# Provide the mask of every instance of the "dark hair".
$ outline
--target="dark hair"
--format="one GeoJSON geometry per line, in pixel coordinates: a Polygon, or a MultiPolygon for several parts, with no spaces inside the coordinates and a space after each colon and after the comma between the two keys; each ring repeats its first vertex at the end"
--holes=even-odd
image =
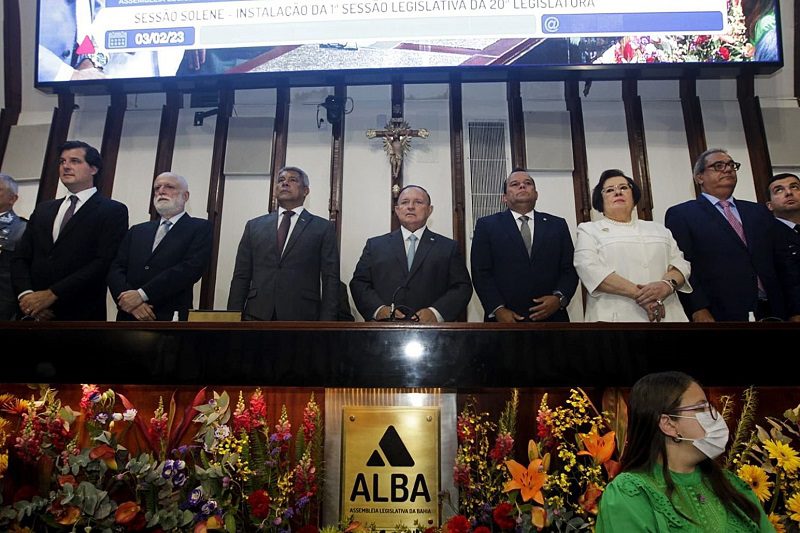
{"type": "Polygon", "coordinates": [[[780,173],[771,177],[768,182],[766,191],[767,193],[767,197],[771,199],[771,191],[770,187],[773,182],[784,179],[789,178],[794,178],[800,181],[800,177],[794,174],[790,173],[780,173]]]}
{"type": "Polygon", "coordinates": [[[406,190],[410,188],[415,188],[419,189],[424,192],[428,200],[428,205],[432,205],[431,197],[427,190],[421,186],[417,185],[410,184],[405,186],[399,191],[397,197],[399,201],[399,199],[400,195],[406,190]]]}
{"type": "Polygon", "coordinates": [[[526,173],[530,178],[530,175],[527,170],[527,169],[520,167],[515,167],[503,181],[502,189],[504,194],[508,193],[507,192],[507,184],[508,180],[512,174],[519,172],[523,172],[526,173]]]}
{"type": "MultiPolygon", "coordinates": [[[[649,374],[639,379],[634,385],[630,394],[628,412],[628,430],[627,441],[620,462],[622,471],[652,472],[660,460],[662,473],[666,484],[666,495],[671,500],[675,485],[670,474],[666,457],[666,437],[659,427],[661,415],[673,413],[679,407],[682,395],[694,383],[698,383],[690,376],[681,372],[670,371],[649,374]]],[[[713,460],[706,458],[698,466],[709,482],[711,488],[729,512],[743,514],[758,524],[760,514],[758,508],[748,499],[734,488],[726,477],[722,468],[713,460]]],[[[693,521],[690,517],[684,515],[688,520],[693,521]]]]}
{"type": "Polygon", "coordinates": [[[102,158],[98,150],[84,141],[74,140],[67,141],[58,148],[59,158],[63,151],[81,148],[84,150],[84,158],[89,165],[95,167],[97,171],[94,176],[94,185],[96,186],[99,182],[102,172],[103,163],[102,158]]]}
{"type": "Polygon", "coordinates": [[[604,212],[603,197],[602,190],[605,182],[609,179],[615,177],[622,177],[626,179],[632,190],[633,195],[634,205],[638,204],[638,203],[641,198],[641,190],[632,178],[628,177],[620,169],[609,169],[602,172],[596,186],[594,187],[592,195],[592,207],[599,212],[604,212]]]}
{"type": "Polygon", "coordinates": [[[747,33],[752,43],[755,37],[755,26],[762,17],[768,13],[774,11],[775,7],[774,0],[751,0],[747,2],[742,2],[742,8],[745,19],[745,23],[747,28],[747,33]]]}

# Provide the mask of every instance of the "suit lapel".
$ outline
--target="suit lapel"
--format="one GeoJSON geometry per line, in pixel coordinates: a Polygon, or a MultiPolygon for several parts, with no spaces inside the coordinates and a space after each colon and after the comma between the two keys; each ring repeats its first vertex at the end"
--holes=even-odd
{"type": "MultiPolygon", "coordinates": [[[[501,220],[501,224],[503,228],[509,236],[511,240],[515,243],[514,248],[515,252],[525,259],[529,261],[533,255],[532,253],[530,258],[527,253],[515,215],[510,210],[506,210],[503,214],[501,220]]],[[[534,232],[538,232],[538,220],[535,219],[535,225],[534,232]]],[[[537,240],[536,237],[536,233],[533,236],[533,247],[535,248],[537,240]]],[[[537,215],[534,211],[535,217],[537,215]]]]}
{"type": "MultiPolygon", "coordinates": [[[[309,212],[304,209],[298,218],[294,228],[293,228],[286,244],[281,258],[288,255],[307,227],[311,220],[311,216],[309,212]]],[[[276,222],[274,236],[275,248],[277,245],[277,224],[276,222]]]]}
{"type": "MultiPolygon", "coordinates": [[[[141,252],[145,255],[149,257],[155,254],[159,248],[163,245],[166,236],[155,250],[153,250],[153,246],[155,239],[155,237],[162,219],[158,217],[158,219],[148,222],[144,232],[145,237],[142,241],[142,248],[141,252]]],[[[170,232],[174,230],[173,227],[170,232]]]]}
{"type": "Polygon", "coordinates": [[[435,244],[435,235],[427,227],[417,245],[413,261],[409,275],[409,279],[418,271],[428,254],[435,244]]]}
{"type": "Polygon", "coordinates": [[[408,270],[407,263],[407,257],[402,230],[399,229],[389,234],[389,247],[391,252],[395,257],[399,264],[402,265],[403,270],[408,270]]]}
{"type": "MultiPolygon", "coordinates": [[[[78,227],[82,224],[84,220],[91,216],[92,212],[100,201],[100,193],[99,191],[94,194],[80,206],[80,208],[67,223],[59,235],[58,241],[56,241],[56,245],[65,237],[75,230],[74,228],[78,227]]],[[[66,196],[62,201],[62,203],[66,200],[66,196]]]]}
{"type": "MultiPolygon", "coordinates": [[[[705,197],[701,196],[696,201],[698,202],[702,210],[704,210],[721,229],[740,246],[746,248],[746,246],[723,214],[719,210],[716,206],[710,202],[705,197]]],[[[743,222],[742,221],[744,227],[744,218],[742,218],[743,222]]],[[[745,229],[745,234],[747,237],[747,233],[745,229]]],[[[737,209],[740,207],[738,204],[737,209]]]]}
{"type": "Polygon", "coordinates": [[[539,213],[534,211],[534,228],[532,250],[530,260],[534,261],[537,254],[543,247],[548,240],[548,236],[550,228],[549,221],[547,217],[539,213]]]}

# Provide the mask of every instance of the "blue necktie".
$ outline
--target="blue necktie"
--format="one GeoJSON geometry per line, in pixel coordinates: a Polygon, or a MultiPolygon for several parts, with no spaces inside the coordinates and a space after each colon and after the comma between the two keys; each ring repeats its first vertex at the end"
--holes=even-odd
{"type": "Polygon", "coordinates": [[[407,262],[408,270],[410,271],[412,266],[416,249],[416,245],[417,237],[412,234],[408,237],[409,243],[409,247],[407,253],[407,262]]]}

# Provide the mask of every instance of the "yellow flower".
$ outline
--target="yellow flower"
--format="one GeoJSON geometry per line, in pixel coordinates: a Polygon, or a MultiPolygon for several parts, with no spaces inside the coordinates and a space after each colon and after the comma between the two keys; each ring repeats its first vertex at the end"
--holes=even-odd
{"type": "Polygon", "coordinates": [[[776,533],[786,533],[786,529],[782,522],[781,517],[772,512],[768,517],[769,521],[775,529],[776,533]]]}
{"type": "Polygon", "coordinates": [[[800,522],[800,493],[796,493],[790,498],[786,502],[787,511],[791,511],[792,514],[788,515],[791,519],[797,522],[800,522]]]}
{"type": "Polygon", "coordinates": [[[512,459],[505,462],[512,479],[505,484],[503,491],[508,492],[519,488],[524,503],[532,499],[540,504],[544,503],[542,489],[547,479],[547,474],[543,472],[542,461],[538,459],[530,462],[527,468],[512,459]]]}
{"type": "Polygon", "coordinates": [[[783,469],[788,473],[792,473],[800,467],[800,457],[798,457],[798,453],[790,446],[780,441],[767,440],[763,443],[771,458],[776,460],[779,467],[783,469]]]}
{"type": "Polygon", "coordinates": [[[4,474],[8,467],[8,455],[4,453],[0,455],[0,479],[2,479],[4,474]]]}
{"type": "Polygon", "coordinates": [[[763,502],[769,499],[771,495],[770,487],[774,484],[768,480],[767,475],[763,469],[757,466],[749,465],[744,465],[738,469],[737,474],[741,479],[748,483],[760,501],[763,502]]]}

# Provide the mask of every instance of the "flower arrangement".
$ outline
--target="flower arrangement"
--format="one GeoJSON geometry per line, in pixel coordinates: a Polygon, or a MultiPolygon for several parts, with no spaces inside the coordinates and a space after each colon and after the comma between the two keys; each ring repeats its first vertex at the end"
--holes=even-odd
{"type": "MultiPolygon", "coordinates": [[[[783,418],[765,417],[766,427],[755,424],[755,412],[757,405],[757,393],[751,387],[743,392],[741,414],[737,423],[733,441],[726,459],[726,466],[748,483],[762,504],[769,519],[778,533],[797,530],[800,526],[800,457],[797,452],[800,447],[800,405],[783,413],[783,418]]],[[[734,400],[730,397],[723,397],[723,415],[730,414],[734,400]]]]}
{"type": "Polygon", "coordinates": [[[603,402],[613,414],[599,412],[582,389],[572,389],[564,405],[551,408],[548,402],[548,394],[544,395],[537,414],[537,439],[528,442],[526,466],[512,459],[518,395],[514,392],[498,422],[494,446],[489,447],[489,436],[495,428],[485,413],[478,414],[472,402],[467,404],[458,420],[459,445],[454,476],[459,492],[459,513],[450,518],[443,528],[449,533],[488,533],[492,531],[559,531],[592,530],[597,509],[597,503],[607,483],[619,471],[617,438],[624,441],[626,408],[619,394],[610,390],[603,402]]]}
{"type": "Polygon", "coordinates": [[[741,0],[728,0],[728,32],[718,35],[627,36],[622,38],[597,59],[596,63],[650,63],[673,62],[714,62],[747,61],[752,59],[755,53],[755,48],[748,38],[741,0]]]}
{"type": "Polygon", "coordinates": [[[205,388],[198,393],[180,417],[173,394],[165,410],[163,397],[149,422],[124,395],[93,385],[83,385],[79,412],[61,404],[54,390],[42,386],[38,399],[24,400],[8,395],[0,395],[0,482],[15,470],[31,469],[36,472],[14,477],[38,480],[38,486],[24,485],[15,488],[10,502],[0,501],[0,530],[25,531],[189,531],[197,533],[213,530],[232,532],[267,531],[277,533],[305,527],[305,533],[316,533],[317,504],[322,472],[320,468],[322,455],[321,412],[312,395],[304,410],[301,430],[294,435],[285,405],[278,420],[268,421],[265,397],[258,389],[247,398],[241,393],[234,405],[226,392],[214,393],[207,402],[205,388]],[[185,438],[193,424],[198,429],[193,440],[185,438]]]}

